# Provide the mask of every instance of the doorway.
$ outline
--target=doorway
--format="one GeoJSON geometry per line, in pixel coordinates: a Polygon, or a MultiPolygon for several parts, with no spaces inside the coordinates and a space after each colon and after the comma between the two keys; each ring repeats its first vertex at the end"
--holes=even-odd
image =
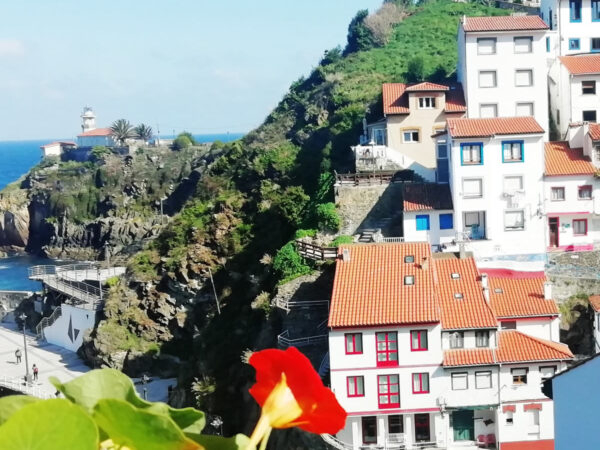
{"type": "Polygon", "coordinates": [[[430,414],[415,414],[414,418],[415,426],[415,438],[416,442],[430,442],[430,414]]]}
{"type": "Polygon", "coordinates": [[[549,235],[549,247],[559,247],[559,217],[548,217],[549,235]]]}
{"type": "Polygon", "coordinates": [[[474,440],[474,414],[473,410],[459,410],[452,412],[452,417],[454,441],[470,441],[474,440]]]}

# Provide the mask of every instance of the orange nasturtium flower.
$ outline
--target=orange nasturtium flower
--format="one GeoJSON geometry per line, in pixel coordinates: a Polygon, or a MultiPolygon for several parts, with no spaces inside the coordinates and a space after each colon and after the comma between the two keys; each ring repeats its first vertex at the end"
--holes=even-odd
{"type": "Polygon", "coordinates": [[[283,428],[298,427],[308,432],[320,434],[324,433],[335,434],[344,427],[347,414],[339,404],[332,391],[324,386],[319,376],[306,356],[293,347],[289,347],[286,351],[271,349],[255,352],[248,361],[256,369],[256,382],[249,392],[262,408],[261,417],[251,437],[251,443],[255,446],[262,440],[266,442],[272,428],[283,428]]]}

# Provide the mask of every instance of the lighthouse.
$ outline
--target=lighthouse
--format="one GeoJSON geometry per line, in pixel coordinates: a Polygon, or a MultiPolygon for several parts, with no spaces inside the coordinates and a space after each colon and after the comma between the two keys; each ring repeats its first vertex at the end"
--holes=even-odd
{"type": "Polygon", "coordinates": [[[96,129],[96,117],[91,107],[85,106],[83,112],[81,116],[82,120],[82,134],[92,130],[96,129]]]}

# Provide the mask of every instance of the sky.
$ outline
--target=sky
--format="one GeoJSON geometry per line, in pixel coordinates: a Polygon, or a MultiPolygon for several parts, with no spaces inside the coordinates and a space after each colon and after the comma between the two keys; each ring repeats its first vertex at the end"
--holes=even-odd
{"type": "Polygon", "coordinates": [[[74,138],[80,131],[83,106],[93,107],[97,117],[97,127],[108,126],[116,119],[125,118],[134,124],[145,123],[165,134],[186,130],[196,133],[246,132],[258,126],[286,92],[290,84],[316,66],[326,49],[345,44],[348,24],[359,9],[375,10],[383,0],[105,0],[101,1],[69,0],[0,1],[0,105],[0,140],[54,138],[74,138]]]}

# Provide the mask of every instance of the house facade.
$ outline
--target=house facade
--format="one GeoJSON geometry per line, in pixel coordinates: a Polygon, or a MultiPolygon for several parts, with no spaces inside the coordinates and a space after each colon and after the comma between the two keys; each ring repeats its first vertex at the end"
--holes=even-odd
{"type": "Polygon", "coordinates": [[[111,128],[94,128],[96,129],[89,130],[82,133],[77,136],[77,143],[78,147],[90,147],[99,146],[114,147],[116,143],[113,136],[111,128]]]}
{"type": "MultiPolygon", "coordinates": [[[[447,448],[475,449],[486,446],[504,449],[524,449],[535,440],[540,449],[553,449],[553,403],[540,392],[540,381],[565,368],[572,355],[566,346],[558,343],[557,326],[558,309],[553,301],[544,297],[544,278],[497,282],[505,287],[502,299],[492,298],[491,289],[500,289],[478,270],[472,258],[458,259],[446,254],[432,255],[428,243],[342,245],[336,267],[329,321],[329,343],[332,390],[348,414],[346,425],[336,438],[349,448],[447,448]],[[511,312],[511,305],[518,305],[517,309],[511,312]]],[[[494,273],[496,279],[507,275],[503,273],[494,273]]]]}
{"type": "Polygon", "coordinates": [[[42,153],[42,158],[54,156],[59,156],[66,151],[72,150],[78,146],[75,143],[70,141],[56,141],[51,143],[40,146],[42,153]]]}

